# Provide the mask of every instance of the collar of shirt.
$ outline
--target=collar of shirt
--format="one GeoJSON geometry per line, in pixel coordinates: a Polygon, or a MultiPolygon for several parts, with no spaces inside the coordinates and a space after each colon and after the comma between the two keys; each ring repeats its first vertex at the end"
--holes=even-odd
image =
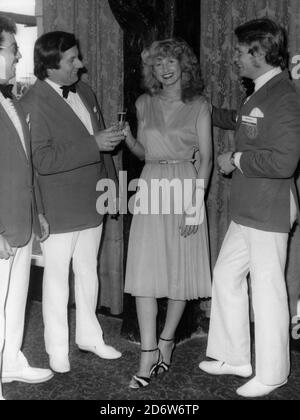
{"type": "MultiPolygon", "coordinates": [[[[61,88],[61,85],[58,84],[54,82],[48,78],[46,78],[45,81],[47,83],[64,99],[66,100],[68,99],[63,98],[63,92],[61,88]]],[[[76,93],[70,92],[69,95],[76,95],[76,93]]]]}
{"type": "Polygon", "coordinates": [[[255,87],[255,92],[256,92],[260,89],[268,82],[276,76],[283,72],[282,71],[280,67],[277,67],[267,72],[255,80],[254,79],[255,87]]]}

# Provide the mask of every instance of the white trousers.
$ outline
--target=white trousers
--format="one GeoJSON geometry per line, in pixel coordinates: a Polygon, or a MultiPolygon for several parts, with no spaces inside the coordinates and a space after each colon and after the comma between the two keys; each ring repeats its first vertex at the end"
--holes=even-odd
{"type": "Polygon", "coordinates": [[[84,346],[94,346],[103,343],[103,333],[95,312],[96,310],[99,286],[97,273],[98,253],[102,232],[102,226],[77,232],[50,235],[48,239],[42,244],[42,248],[44,256],[43,299],[43,315],[45,330],[44,334],[47,353],[54,357],[67,357],[69,350],[68,308],[69,292],[69,271],[71,259],[73,265],[75,289],[76,315],[76,344],[84,346]]]}
{"type": "Polygon", "coordinates": [[[2,362],[2,370],[7,371],[18,370],[29,365],[21,350],[24,330],[25,311],[27,300],[29,281],[32,246],[32,239],[28,244],[21,248],[14,249],[15,255],[8,260],[0,260],[0,362],[2,362]]]}
{"type": "Polygon", "coordinates": [[[249,271],[251,276],[252,301],[255,320],[256,375],[262,384],[271,385],[278,385],[287,379],[290,370],[289,349],[289,315],[287,294],[284,274],[286,262],[288,234],[265,232],[238,225],[232,222],[223,243],[214,271],[211,319],[208,343],[207,356],[237,366],[251,363],[249,320],[249,299],[247,277],[249,271]]]}

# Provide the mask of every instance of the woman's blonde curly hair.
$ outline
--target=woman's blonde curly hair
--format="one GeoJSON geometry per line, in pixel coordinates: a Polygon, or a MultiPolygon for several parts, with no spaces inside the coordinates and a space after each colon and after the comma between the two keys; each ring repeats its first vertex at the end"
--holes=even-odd
{"type": "Polygon", "coordinates": [[[151,44],[149,48],[144,49],[142,53],[143,73],[143,87],[153,96],[158,94],[162,89],[161,83],[155,78],[153,68],[158,57],[162,58],[169,57],[175,58],[179,61],[182,72],[182,101],[186,103],[191,101],[202,94],[204,88],[199,63],[197,57],[189,46],[184,40],[177,38],[165,39],[167,40],[156,41],[151,44]]]}

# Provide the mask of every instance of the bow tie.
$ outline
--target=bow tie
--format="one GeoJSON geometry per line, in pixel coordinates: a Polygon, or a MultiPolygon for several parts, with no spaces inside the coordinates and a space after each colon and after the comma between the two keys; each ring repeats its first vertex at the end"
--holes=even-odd
{"type": "Polygon", "coordinates": [[[69,94],[69,92],[77,93],[76,92],[76,84],[73,84],[69,86],[61,86],[60,89],[62,89],[63,94],[63,98],[67,99],[69,94]]]}
{"type": "Polygon", "coordinates": [[[245,90],[246,96],[249,97],[254,93],[255,89],[255,84],[252,80],[247,78],[243,78],[242,83],[243,86],[245,90]]]}
{"type": "Polygon", "coordinates": [[[5,98],[8,98],[13,99],[12,91],[13,87],[13,85],[11,84],[9,85],[0,85],[0,90],[2,94],[5,98]]]}

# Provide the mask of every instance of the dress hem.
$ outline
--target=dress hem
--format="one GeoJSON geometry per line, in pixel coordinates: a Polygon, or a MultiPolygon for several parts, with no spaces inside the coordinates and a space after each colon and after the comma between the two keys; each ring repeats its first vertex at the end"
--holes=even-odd
{"type": "Polygon", "coordinates": [[[172,300],[189,301],[203,299],[211,299],[212,296],[210,295],[204,295],[193,297],[184,297],[161,295],[155,295],[157,296],[149,295],[140,295],[129,292],[125,290],[125,293],[130,295],[136,298],[149,298],[162,299],[166,298],[172,300]]]}

